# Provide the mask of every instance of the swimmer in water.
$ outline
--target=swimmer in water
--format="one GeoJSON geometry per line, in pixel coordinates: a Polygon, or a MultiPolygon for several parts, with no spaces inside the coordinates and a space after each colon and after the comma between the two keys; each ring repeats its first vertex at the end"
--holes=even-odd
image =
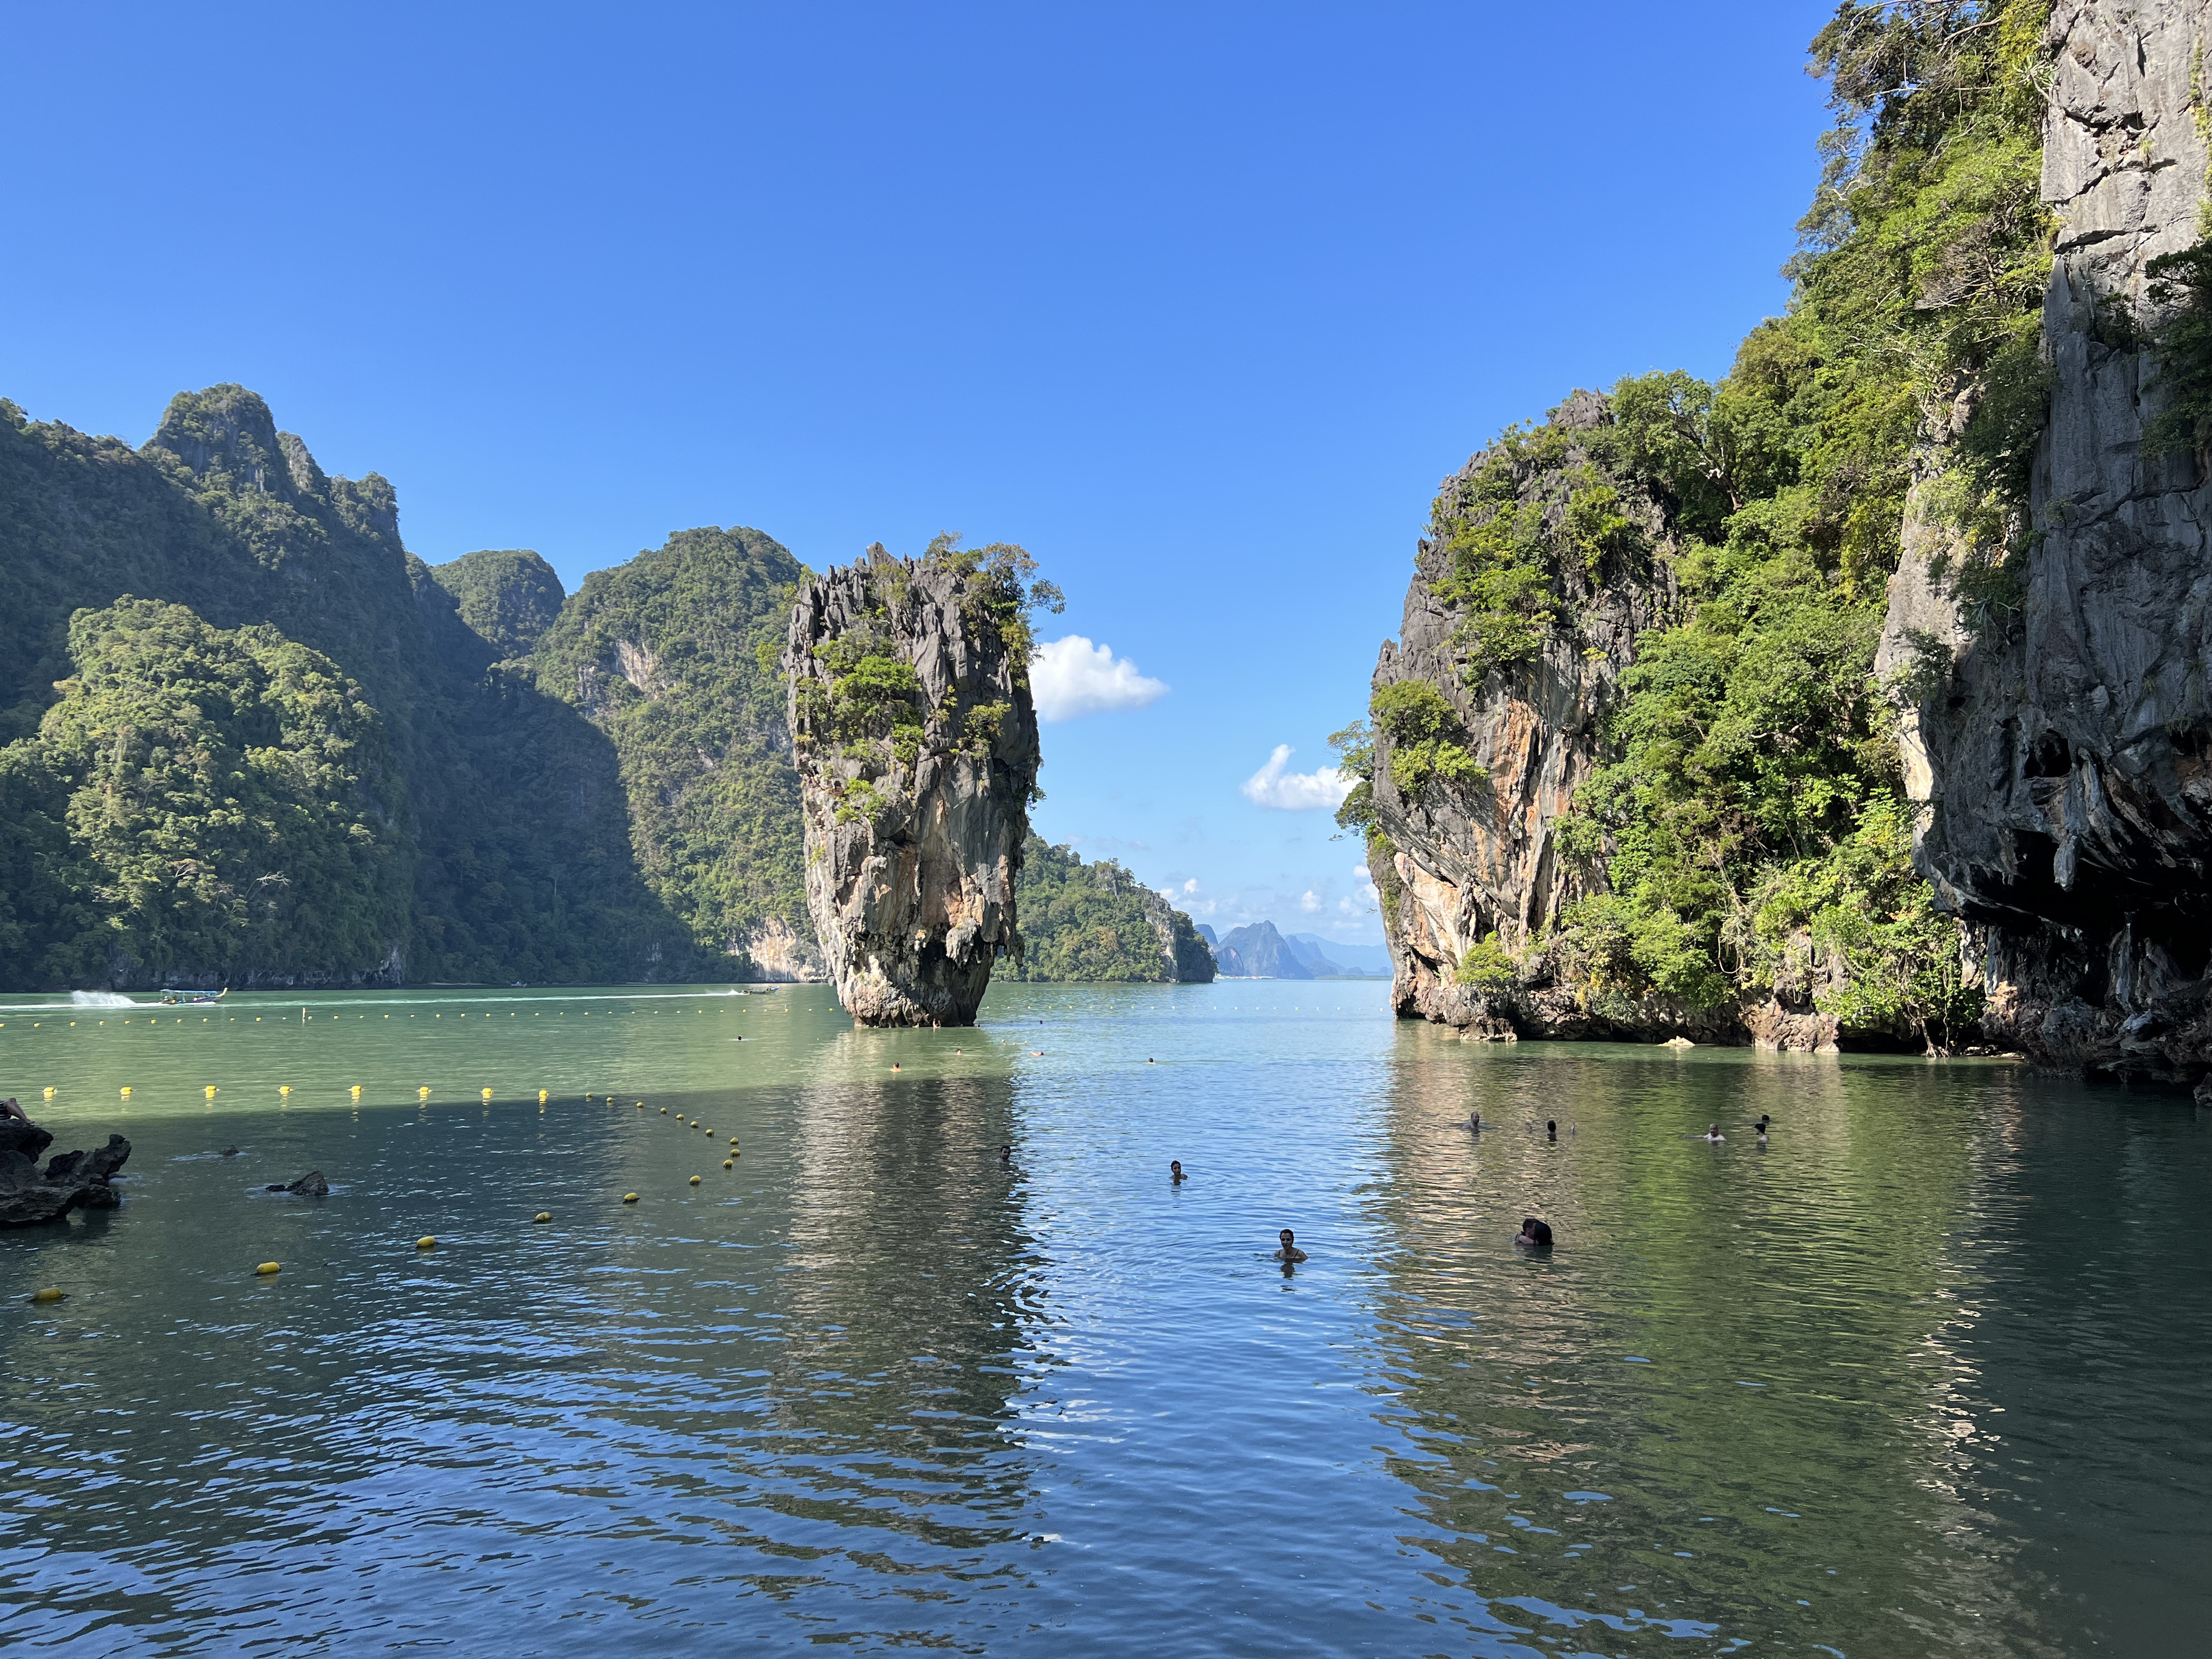
{"type": "Polygon", "coordinates": [[[1720,1131],[1717,1122],[1710,1124],[1707,1133],[1703,1137],[1692,1137],[1704,1139],[1713,1144],[1718,1144],[1725,1140],[1725,1137],[1720,1131]]]}
{"type": "Polygon", "coordinates": [[[1300,1263],[1308,1261],[1308,1254],[1295,1246],[1293,1231],[1285,1227],[1279,1233],[1281,1247],[1272,1258],[1287,1264],[1300,1263]]]}
{"type": "Polygon", "coordinates": [[[1556,1143],[1558,1136],[1556,1121],[1547,1121],[1546,1126],[1548,1142],[1556,1143]]]}
{"type": "Polygon", "coordinates": [[[1521,1231],[1513,1242],[1518,1246],[1533,1249],[1549,1249],[1553,1243],[1553,1231],[1547,1223],[1533,1217],[1526,1217],[1523,1220],[1521,1231]]]}
{"type": "Polygon", "coordinates": [[[1766,1142],[1768,1134],[1768,1127],[1771,1120],[1768,1115],[1763,1114],[1754,1127],[1756,1131],[1758,1139],[1763,1144],[1766,1142]]]}
{"type": "Polygon", "coordinates": [[[999,1160],[1002,1165],[1010,1165],[1011,1160],[1012,1149],[1010,1145],[1002,1145],[1000,1149],[999,1160]]]}
{"type": "Polygon", "coordinates": [[[1179,1160],[1170,1160],[1171,1183],[1178,1185],[1182,1183],[1186,1178],[1185,1171],[1179,1160]]]}
{"type": "Polygon", "coordinates": [[[1479,1134],[1482,1128],[1481,1116],[1478,1110],[1471,1114],[1465,1126],[1470,1133],[1479,1134]]]}

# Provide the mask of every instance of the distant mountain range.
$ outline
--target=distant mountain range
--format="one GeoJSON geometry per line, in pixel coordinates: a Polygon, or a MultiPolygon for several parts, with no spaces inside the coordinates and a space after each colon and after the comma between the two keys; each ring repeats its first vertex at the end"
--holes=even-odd
{"type": "Polygon", "coordinates": [[[1269,921],[1240,927],[1224,935],[1217,935],[1212,927],[1201,924],[1197,930],[1212,951],[1224,976],[1305,980],[1324,977],[1384,977],[1391,973],[1387,950],[1382,946],[1347,945],[1311,934],[1284,935],[1269,921]]]}

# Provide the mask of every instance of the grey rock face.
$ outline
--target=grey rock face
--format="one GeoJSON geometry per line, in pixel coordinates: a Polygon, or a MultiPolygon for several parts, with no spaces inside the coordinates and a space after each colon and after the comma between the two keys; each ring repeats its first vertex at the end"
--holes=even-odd
{"type": "Polygon", "coordinates": [[[1158,940],[1168,981],[1177,983],[1209,983],[1217,976],[1215,956],[1187,914],[1176,908],[1156,891],[1139,887],[1136,895],[1158,940]]]}
{"type": "Polygon", "coordinates": [[[873,1025],[972,1024],[997,957],[1019,951],[1014,890],[1041,756],[1024,653],[994,611],[990,577],[951,560],[900,561],[875,549],[868,561],[806,581],[796,600],[782,663],[790,684],[789,720],[801,785],[809,909],[842,1004],[858,1023],[873,1025]]]}
{"type": "Polygon", "coordinates": [[[2051,414],[2033,482],[2035,544],[2022,556],[2024,598],[2018,612],[1971,630],[1936,568],[1947,544],[1936,526],[1908,522],[1905,559],[1892,584],[1881,667],[1929,660],[1942,672],[1904,724],[1906,784],[1920,809],[1916,858],[1944,907],[1963,918],[1988,997],[1989,1036],[2052,1064],[2189,1078],[2212,1062],[2205,984],[2212,923],[2212,489],[2194,456],[2146,457],[2142,439],[2162,404],[2155,363],[2113,319],[2151,320],[2143,269],[2151,259],[2197,240],[2207,162],[2191,100],[2191,66],[2208,20],[2202,0],[2060,0],[2051,21],[2056,78],[2045,132],[2043,193],[2062,220],[2043,328],[2055,375],[2051,414]]]}
{"type": "Polygon", "coordinates": [[[131,1145],[121,1134],[112,1134],[104,1147],[55,1154],[42,1173],[34,1160],[53,1140],[51,1133],[32,1123],[0,1119],[0,1226],[27,1225],[60,1218],[71,1208],[111,1209],[120,1205],[120,1194],[109,1183],[130,1157],[131,1145]]]}

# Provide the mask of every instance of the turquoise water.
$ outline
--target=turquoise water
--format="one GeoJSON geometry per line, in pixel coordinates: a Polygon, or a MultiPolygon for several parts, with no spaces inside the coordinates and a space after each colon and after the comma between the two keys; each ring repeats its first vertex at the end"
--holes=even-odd
{"type": "Polygon", "coordinates": [[[123,1209],[1,1237],[0,1637],[91,1652],[701,1652],[808,1644],[1066,1654],[2069,1654],[2191,1651],[2212,1610],[2203,1381],[2212,1358],[2211,1123],[2182,1097],[2086,1088],[2007,1065],[1550,1045],[1485,1048],[1390,1020],[1371,981],[1133,988],[1001,987],[972,1032],[855,1032],[824,993],[395,993],[231,1001],[217,1011],[0,1006],[0,1081],[71,1147],[121,1127],[135,1142],[123,1209]],[[1508,1242],[1524,1212],[1552,1220],[1559,1247],[1534,1260],[1508,1242]],[[321,1202],[258,1192],[313,1166],[335,1184],[321,1202]],[[1287,1224],[1311,1258],[1288,1275],[1267,1255],[1287,1224]]]}

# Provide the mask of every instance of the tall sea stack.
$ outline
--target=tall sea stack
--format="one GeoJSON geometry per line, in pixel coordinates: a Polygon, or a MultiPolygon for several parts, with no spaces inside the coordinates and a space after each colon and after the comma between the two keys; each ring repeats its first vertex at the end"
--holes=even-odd
{"type": "Polygon", "coordinates": [[[1058,599],[1049,585],[1024,586],[1034,565],[1017,547],[959,550],[941,537],[921,560],[902,560],[872,547],[866,562],[808,580],[798,593],[784,653],[790,726],[801,784],[808,906],[842,1005],[860,1024],[957,1025],[972,1024],[998,957],[1020,952],[1014,893],[1040,761],[1038,731],[1028,678],[1030,605],[1058,599]]]}

